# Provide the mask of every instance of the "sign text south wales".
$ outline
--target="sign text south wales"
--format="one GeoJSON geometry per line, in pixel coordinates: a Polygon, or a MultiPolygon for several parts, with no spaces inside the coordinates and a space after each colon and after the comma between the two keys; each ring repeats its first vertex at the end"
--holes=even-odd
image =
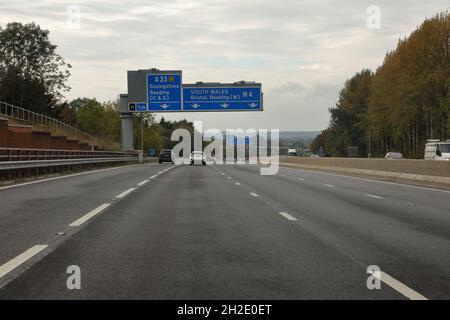
{"type": "Polygon", "coordinates": [[[240,110],[244,111],[261,110],[261,87],[222,87],[183,87],[183,111],[213,111],[240,110]]]}

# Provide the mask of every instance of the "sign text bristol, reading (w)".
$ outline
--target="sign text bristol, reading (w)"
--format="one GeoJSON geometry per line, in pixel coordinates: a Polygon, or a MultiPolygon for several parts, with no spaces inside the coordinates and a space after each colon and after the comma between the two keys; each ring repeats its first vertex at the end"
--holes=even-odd
{"type": "Polygon", "coordinates": [[[182,84],[182,72],[165,70],[150,69],[146,70],[128,71],[128,95],[123,95],[128,97],[128,112],[204,112],[219,111],[223,112],[236,111],[263,111],[263,106],[261,84],[253,82],[217,83],[208,83],[198,82],[194,84],[182,84]]]}

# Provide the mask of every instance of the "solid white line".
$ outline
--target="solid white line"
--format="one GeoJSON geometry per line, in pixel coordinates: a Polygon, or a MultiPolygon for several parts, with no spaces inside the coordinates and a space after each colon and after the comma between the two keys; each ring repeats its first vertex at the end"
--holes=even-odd
{"type": "Polygon", "coordinates": [[[254,193],[250,192],[252,193],[249,193],[250,195],[254,197],[258,197],[258,194],[254,193]]]}
{"type": "Polygon", "coordinates": [[[157,177],[158,175],[157,174],[152,176],[151,175],[150,179],[153,179],[157,177]]]}
{"type": "Polygon", "coordinates": [[[48,245],[35,245],[21,254],[1,266],[0,267],[0,278],[4,277],[7,274],[28,260],[40,252],[48,247],[48,245]]]}
{"type": "Polygon", "coordinates": [[[147,179],[143,181],[138,184],[138,186],[143,186],[145,184],[150,180],[147,179]]]}
{"type": "Polygon", "coordinates": [[[404,187],[420,189],[428,190],[437,192],[450,193],[450,191],[436,188],[424,187],[406,184],[393,182],[370,179],[340,174],[336,174],[320,171],[313,170],[309,170],[298,168],[290,168],[286,167],[286,169],[299,170],[305,172],[312,172],[327,175],[339,177],[342,177],[351,179],[364,181],[368,182],[372,182],[400,186],[404,187]]]}
{"type": "Polygon", "coordinates": [[[306,180],[303,178],[298,178],[298,180],[302,181],[306,180]]]}
{"type": "Polygon", "coordinates": [[[336,187],[335,186],[330,184],[322,184],[325,186],[332,188],[336,187]]]}
{"type": "Polygon", "coordinates": [[[411,300],[428,300],[427,298],[415,291],[399,281],[393,278],[387,274],[381,271],[375,271],[371,273],[379,279],[397,291],[411,300]]]}
{"type": "Polygon", "coordinates": [[[365,195],[368,197],[369,197],[377,199],[382,199],[384,198],[379,196],[368,194],[365,195]]]}
{"type": "Polygon", "coordinates": [[[66,178],[79,176],[87,174],[95,173],[110,170],[120,169],[125,167],[138,166],[136,165],[130,165],[126,166],[122,166],[118,167],[101,169],[72,174],[61,176],[44,179],[28,182],[17,184],[12,185],[8,186],[0,187],[0,190],[8,189],[18,187],[24,186],[45,182],[66,178]]]}
{"type": "Polygon", "coordinates": [[[160,172],[157,173],[160,174],[164,173],[164,171],[160,171],[160,172]]]}
{"type": "Polygon", "coordinates": [[[240,186],[241,184],[237,182],[234,184],[240,186]]]}
{"type": "Polygon", "coordinates": [[[297,220],[296,218],[292,216],[285,212],[279,212],[279,214],[286,218],[288,220],[293,221],[297,220]]]}
{"type": "Polygon", "coordinates": [[[74,222],[69,225],[71,227],[77,227],[79,226],[108,207],[111,205],[109,203],[105,203],[96,208],[74,222]]]}
{"type": "Polygon", "coordinates": [[[127,190],[116,196],[115,199],[120,199],[124,197],[135,190],[135,188],[131,188],[127,190]]]}

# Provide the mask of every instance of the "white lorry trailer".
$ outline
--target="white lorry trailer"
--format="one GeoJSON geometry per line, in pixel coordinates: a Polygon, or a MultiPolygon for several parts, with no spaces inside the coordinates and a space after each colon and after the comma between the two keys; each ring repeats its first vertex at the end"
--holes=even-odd
{"type": "Polygon", "coordinates": [[[450,140],[443,141],[437,140],[428,140],[425,146],[425,154],[424,156],[425,160],[450,160],[450,140]]]}

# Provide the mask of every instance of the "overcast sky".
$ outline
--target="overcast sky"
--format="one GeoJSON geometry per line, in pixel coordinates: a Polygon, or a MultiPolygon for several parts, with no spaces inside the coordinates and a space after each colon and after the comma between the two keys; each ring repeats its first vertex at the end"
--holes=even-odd
{"type": "Polygon", "coordinates": [[[0,23],[3,27],[9,21],[34,22],[49,30],[51,41],[58,45],[58,52],[73,66],[70,81],[72,89],[66,96],[67,100],[78,97],[95,97],[101,101],[114,99],[121,93],[126,93],[126,71],[155,67],[162,69],[182,69],[184,83],[203,81],[235,82],[241,80],[262,82],[264,94],[264,111],[249,113],[213,113],[166,115],[167,119],[203,120],[205,128],[274,128],[303,131],[320,130],[326,127],[329,121],[328,108],[334,105],[345,80],[363,68],[376,69],[382,62],[386,52],[395,48],[397,40],[408,35],[426,18],[449,8],[449,0],[369,0],[308,0],[160,0],[148,1],[126,0],[69,1],[49,0],[0,0],[0,23]],[[367,28],[368,8],[371,4],[381,8],[381,29],[367,28]],[[81,17],[78,25],[78,9],[81,17]]]}

